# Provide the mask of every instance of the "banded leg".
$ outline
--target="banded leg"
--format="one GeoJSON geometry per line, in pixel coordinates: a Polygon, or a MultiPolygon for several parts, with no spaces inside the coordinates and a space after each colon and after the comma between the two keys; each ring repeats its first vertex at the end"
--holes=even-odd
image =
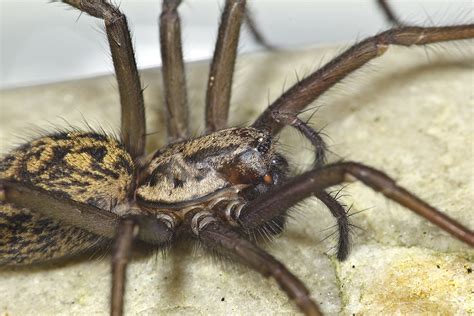
{"type": "Polygon", "coordinates": [[[380,192],[388,198],[411,210],[467,244],[474,247],[474,232],[436,209],[402,187],[398,186],[395,181],[382,172],[367,166],[353,162],[342,162],[328,165],[322,168],[309,171],[293,178],[274,190],[250,202],[241,210],[238,221],[244,228],[253,229],[277,216],[281,216],[290,207],[315,193],[320,192],[329,187],[356,179],[375,190],[380,192]]]}
{"type": "Polygon", "coordinates": [[[177,9],[182,0],[164,0],[162,6],[162,12],[160,16],[160,40],[162,63],[162,69],[165,99],[165,103],[167,115],[168,143],[184,139],[188,137],[188,113],[186,83],[182,47],[180,19],[177,9]]]}
{"type": "Polygon", "coordinates": [[[145,120],[144,104],[141,85],[133,50],[130,34],[125,15],[117,8],[105,0],[64,0],[62,1],[94,17],[103,19],[105,23],[105,28],[111,52],[120,95],[121,109],[121,127],[122,139],[129,153],[135,158],[144,154],[146,129],[145,120]]]}
{"type": "Polygon", "coordinates": [[[211,250],[237,259],[260,273],[266,277],[273,277],[277,282],[282,290],[286,292],[290,299],[294,300],[297,305],[305,315],[320,315],[319,309],[309,296],[309,292],[302,282],[289,271],[285,266],[272,256],[257,246],[245,239],[236,232],[216,220],[210,221],[205,225],[201,225],[198,236],[200,241],[211,250]]]}
{"type": "Polygon", "coordinates": [[[212,132],[226,127],[231,95],[232,82],[239,38],[241,25],[245,14],[245,0],[226,0],[225,7],[221,19],[213,58],[210,69],[206,97],[206,131],[212,132]]]}
{"type": "Polygon", "coordinates": [[[252,126],[261,129],[265,128],[270,129],[274,135],[280,131],[284,124],[275,122],[272,114],[277,111],[291,113],[296,113],[304,108],[342,79],[371,60],[385,53],[389,45],[400,45],[404,46],[419,45],[448,41],[467,39],[474,37],[474,24],[464,25],[441,27],[402,27],[389,30],[368,38],[356,44],[335,58],[324,66],[296,84],[289,89],[269,106],[259,117],[252,126]]]}

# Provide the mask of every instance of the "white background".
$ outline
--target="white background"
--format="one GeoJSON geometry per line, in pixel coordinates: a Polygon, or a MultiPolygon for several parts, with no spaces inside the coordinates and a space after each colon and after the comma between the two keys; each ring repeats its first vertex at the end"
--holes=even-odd
{"type": "MultiPolygon", "coordinates": [[[[58,81],[113,72],[101,21],[82,14],[61,3],[51,3],[46,0],[27,1],[0,0],[1,28],[1,55],[0,88],[8,88],[33,84],[58,81]]],[[[290,48],[353,41],[386,29],[388,25],[374,0],[343,1],[299,0],[247,0],[261,29],[269,41],[281,47],[290,48]]],[[[180,8],[184,31],[184,49],[185,59],[189,61],[209,58],[212,53],[222,1],[212,0],[185,0],[180,8]]],[[[157,0],[121,0],[120,8],[127,14],[133,34],[139,68],[145,68],[160,65],[157,23],[161,1],[157,0]]],[[[399,15],[408,22],[424,25],[439,25],[473,21],[473,5],[471,1],[409,1],[391,0],[391,4],[399,15]]],[[[239,51],[243,53],[260,49],[244,32],[239,51]]]]}

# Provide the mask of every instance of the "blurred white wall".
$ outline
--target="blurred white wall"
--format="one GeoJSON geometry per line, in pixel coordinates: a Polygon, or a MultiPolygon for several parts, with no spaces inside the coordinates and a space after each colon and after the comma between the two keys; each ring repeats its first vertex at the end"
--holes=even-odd
{"type": "MultiPolygon", "coordinates": [[[[61,3],[51,3],[46,0],[0,0],[0,33],[1,41],[0,88],[5,88],[77,78],[112,72],[113,70],[101,21],[78,12],[61,3]]],[[[374,0],[341,1],[303,0],[247,0],[261,29],[270,42],[282,47],[294,47],[352,41],[371,35],[388,27],[374,0]]],[[[223,5],[223,1],[211,0],[185,0],[180,9],[184,30],[184,44],[185,58],[189,61],[210,58],[215,40],[219,12],[223,5]]],[[[157,23],[161,0],[121,0],[120,8],[127,14],[133,35],[137,59],[140,68],[156,66],[160,65],[157,23]]],[[[424,25],[448,24],[473,21],[473,2],[453,0],[438,1],[418,0],[410,1],[392,0],[390,2],[398,14],[407,21],[424,25]]],[[[240,52],[248,52],[260,49],[244,32],[240,52]]]]}

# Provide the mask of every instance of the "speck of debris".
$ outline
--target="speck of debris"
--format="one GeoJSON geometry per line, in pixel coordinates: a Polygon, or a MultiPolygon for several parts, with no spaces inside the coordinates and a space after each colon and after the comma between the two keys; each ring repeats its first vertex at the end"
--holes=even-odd
{"type": "Polygon", "coordinates": [[[355,268],[355,265],[352,265],[352,268],[355,268]]]}
{"type": "Polygon", "coordinates": [[[221,302],[224,302],[225,301],[225,297],[222,297],[221,300],[221,302]]]}
{"type": "Polygon", "coordinates": [[[472,271],[472,268],[467,268],[467,272],[468,274],[472,273],[473,269],[472,271]]]}
{"type": "Polygon", "coordinates": [[[440,265],[436,265],[437,268],[440,269],[440,265]]]}

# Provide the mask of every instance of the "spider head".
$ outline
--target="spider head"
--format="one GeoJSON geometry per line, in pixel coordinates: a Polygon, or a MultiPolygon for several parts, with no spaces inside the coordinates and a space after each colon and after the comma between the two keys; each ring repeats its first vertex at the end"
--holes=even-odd
{"type": "Polygon", "coordinates": [[[227,178],[230,183],[235,184],[249,184],[249,187],[260,187],[259,192],[265,187],[269,187],[274,185],[280,183],[287,173],[287,162],[280,154],[275,153],[275,146],[273,137],[268,132],[246,127],[245,132],[250,134],[244,141],[247,145],[237,154],[231,155],[231,159],[223,165],[220,170],[227,178]]]}
{"type": "Polygon", "coordinates": [[[248,184],[249,186],[244,192],[246,199],[252,199],[257,195],[266,192],[273,186],[282,182],[286,176],[288,169],[288,165],[286,159],[275,151],[275,144],[274,139],[271,134],[266,131],[249,128],[245,129],[250,132],[251,136],[248,140],[245,150],[234,156],[228,163],[223,165],[221,171],[227,178],[230,183],[235,184],[248,184]]]}
{"type": "Polygon", "coordinates": [[[288,164],[285,158],[281,155],[277,153],[274,153],[271,159],[270,164],[266,167],[268,168],[264,176],[259,177],[251,184],[253,184],[243,191],[244,196],[247,200],[251,200],[264,193],[270,190],[274,186],[279,184],[283,182],[288,172],[288,164]]]}

